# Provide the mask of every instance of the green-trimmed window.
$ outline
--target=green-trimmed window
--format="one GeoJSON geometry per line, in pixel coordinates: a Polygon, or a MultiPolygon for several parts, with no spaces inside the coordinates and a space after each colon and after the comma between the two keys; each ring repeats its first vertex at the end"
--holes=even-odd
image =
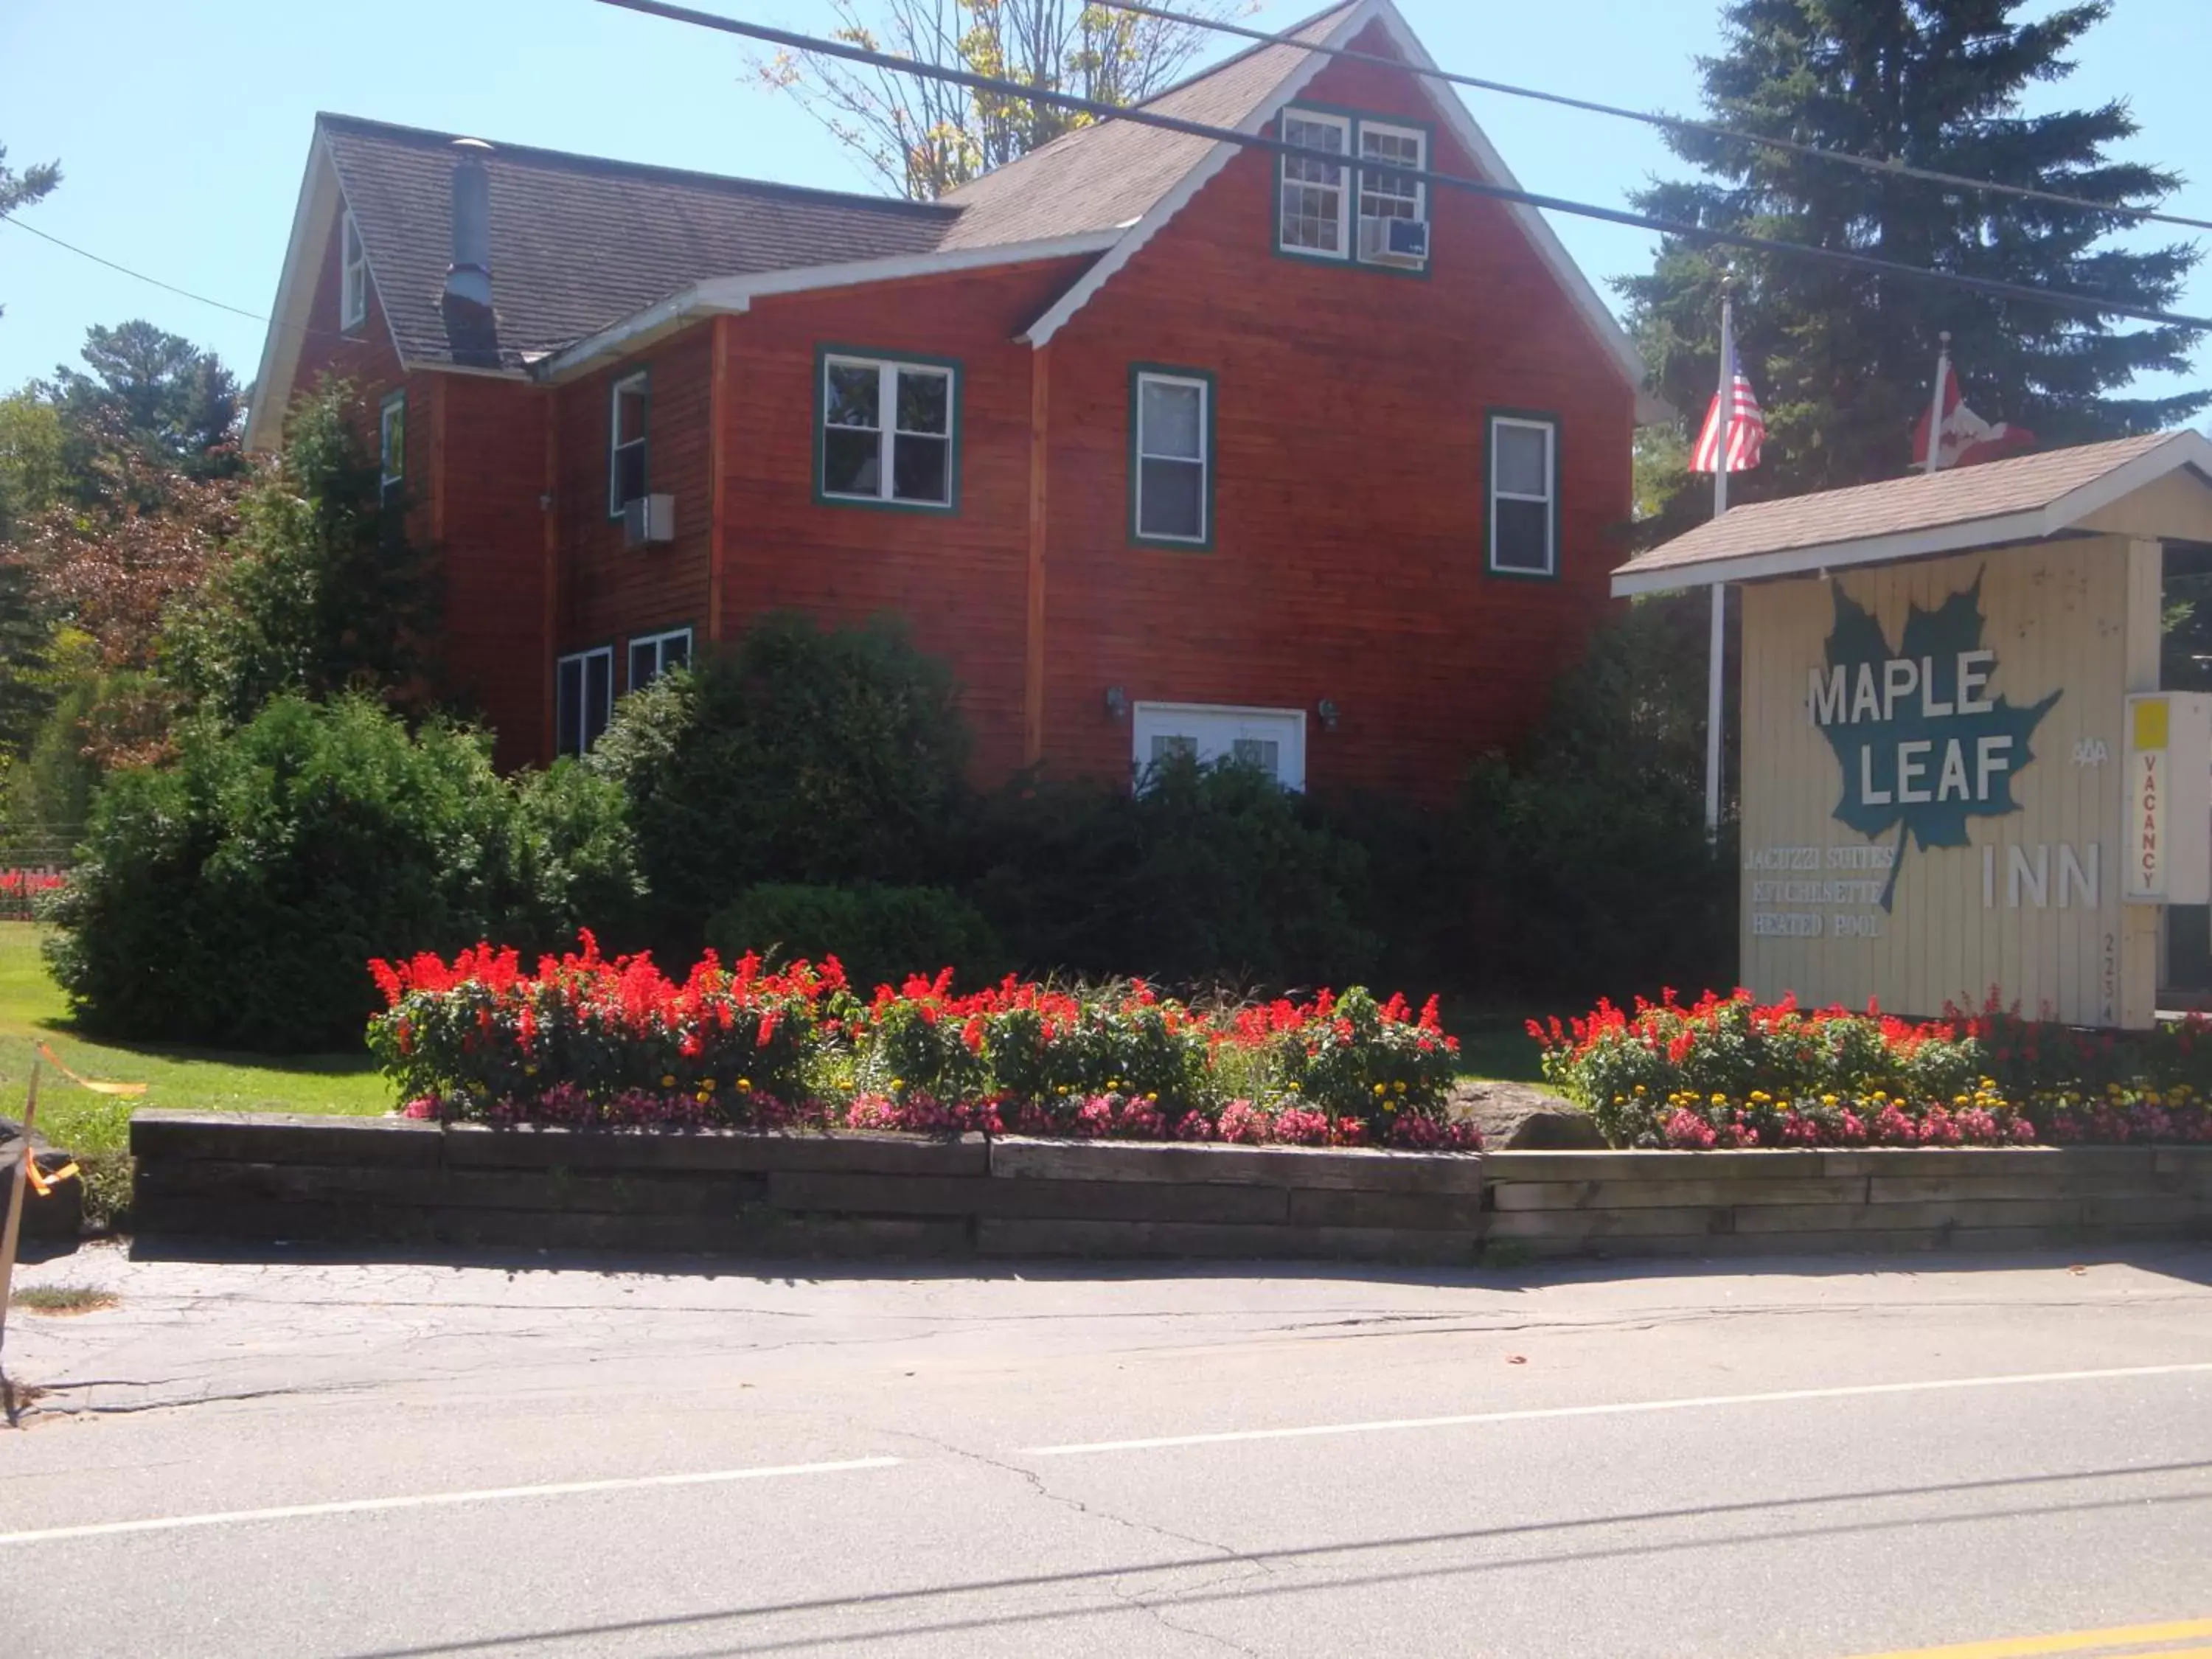
{"type": "Polygon", "coordinates": [[[641,370],[618,378],[611,387],[609,427],[609,516],[620,518],[625,503],[648,494],[647,434],[649,408],[649,375],[641,370]]]}
{"type": "Polygon", "coordinates": [[[379,434],[380,465],[380,500],[387,506],[397,499],[404,484],[405,468],[406,395],[404,389],[387,393],[380,404],[379,434]]]}
{"type": "Polygon", "coordinates": [[[588,752],[605,731],[611,720],[613,696],[613,653],[611,647],[603,646],[561,656],[556,661],[556,753],[580,757],[588,752]]]}
{"type": "Polygon", "coordinates": [[[1557,422],[1541,416],[1496,415],[1490,416],[1488,453],[1488,541],[1490,569],[1501,574],[1548,576],[1558,573],[1558,507],[1557,422]]]}
{"type": "Polygon", "coordinates": [[[1133,384],[1133,526],[1137,540],[1204,546],[1211,538],[1212,386],[1204,376],[1139,369],[1133,384]]]}
{"type": "Polygon", "coordinates": [[[954,500],[956,370],[949,366],[825,354],[822,359],[821,495],[826,499],[949,507],[954,500]]]}
{"type": "Polygon", "coordinates": [[[342,329],[354,329],[366,323],[369,278],[364,246],[355,219],[349,211],[343,215],[342,224],[342,276],[340,321],[342,329]]]}
{"type": "Polygon", "coordinates": [[[1291,107],[1283,112],[1280,129],[1283,142],[1325,155],[1281,156],[1279,162],[1278,247],[1295,255],[1420,271],[1427,267],[1428,201],[1425,183],[1417,176],[1429,167],[1429,133],[1424,126],[1352,112],[1291,107]]]}
{"type": "Polygon", "coordinates": [[[692,629],[685,627],[647,635],[632,636],[629,645],[629,687],[632,691],[648,684],[667,672],[690,665],[693,638],[692,629]]]}

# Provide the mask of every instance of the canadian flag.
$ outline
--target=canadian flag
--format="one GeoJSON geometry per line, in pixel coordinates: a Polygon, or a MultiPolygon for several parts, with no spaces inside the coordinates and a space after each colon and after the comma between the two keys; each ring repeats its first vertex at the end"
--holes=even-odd
{"type": "Polygon", "coordinates": [[[2033,447],[2035,434],[2021,427],[1985,421],[1964,404],[1957,377],[1946,352],[1939,361],[1941,422],[1939,445],[1931,466],[1929,456],[1929,433],[1933,408],[1917,421],[1914,438],[1914,466],[1924,471],[1993,461],[2014,451],[2033,447]]]}

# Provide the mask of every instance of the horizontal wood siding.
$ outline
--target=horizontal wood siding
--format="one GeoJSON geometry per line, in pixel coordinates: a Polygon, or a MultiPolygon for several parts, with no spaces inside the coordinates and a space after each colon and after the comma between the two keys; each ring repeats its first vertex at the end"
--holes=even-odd
{"type": "Polygon", "coordinates": [[[544,635],[544,562],[540,499],[544,489],[544,428],[553,393],[539,388],[478,376],[424,374],[414,379],[433,383],[443,432],[425,431],[423,442],[437,434],[446,451],[440,529],[447,592],[445,678],[459,700],[489,720],[496,733],[495,758],[503,769],[544,762],[550,748],[545,711],[551,652],[544,635]]]}
{"type": "MultiPolygon", "coordinates": [[[[1617,535],[1630,516],[1633,392],[1504,207],[1458,192],[1431,192],[1432,271],[1424,278],[1274,254],[1275,157],[1249,151],[1231,161],[1054,339],[1044,754],[1054,769],[1121,775],[1131,763],[1129,724],[1105,713],[1105,689],[1120,684],[1130,698],[1304,708],[1310,786],[1385,787],[1433,797],[1449,792],[1472,757],[1522,735],[1606,608],[1606,571],[1625,554],[1617,535]],[[1127,532],[1129,368],[1136,362],[1188,367],[1215,377],[1215,543],[1210,553],[1133,548],[1127,532]],[[1564,498],[1560,578],[1553,582],[1486,574],[1485,416],[1495,407],[1557,415],[1564,498]],[[1310,718],[1323,697],[1342,711],[1334,733],[1310,718]]],[[[1306,100],[1431,122],[1437,170],[1473,173],[1410,75],[1340,62],[1315,78],[1306,100]]],[[[1362,37],[1361,50],[1388,50],[1379,29],[1362,37]]]]}
{"type": "Polygon", "coordinates": [[[796,606],[830,624],[856,625],[883,613],[903,617],[919,646],[949,660],[963,684],[979,778],[994,782],[1020,764],[1032,351],[1014,338],[1074,280],[1087,263],[1078,259],[761,301],[731,327],[730,404],[726,428],[725,635],[733,639],[765,611],[796,606]],[[951,512],[890,510],[817,501],[814,485],[814,382],[817,349],[826,345],[957,360],[960,366],[957,507],[951,512]]]}
{"type": "Polygon", "coordinates": [[[559,390],[559,483],[556,493],[562,553],[555,653],[607,644],[617,647],[615,690],[628,691],[625,643],[631,636],[690,625],[704,642],[711,535],[711,497],[708,450],[710,426],[711,328],[699,325],[559,390]],[[647,489],[674,495],[674,543],[631,550],[623,547],[622,524],[609,518],[609,434],[611,386],[641,368],[649,373],[647,489]]]}

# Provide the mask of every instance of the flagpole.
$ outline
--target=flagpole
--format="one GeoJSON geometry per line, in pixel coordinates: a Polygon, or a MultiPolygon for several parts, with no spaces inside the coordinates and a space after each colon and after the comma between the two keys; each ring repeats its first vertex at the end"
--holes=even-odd
{"type": "Polygon", "coordinates": [[[1949,374],[1948,349],[1951,336],[1948,330],[1939,334],[1939,358],[1930,408],[1927,454],[1923,465],[1923,471],[1930,475],[1939,470],[1941,437],[1944,412],[1944,393],[1949,374]]]}
{"type": "MultiPolygon", "coordinates": [[[[1717,835],[1721,809],[1725,630],[1725,584],[1716,580],[1711,590],[1705,772],[1705,823],[1709,835],[1717,835]]],[[[1730,408],[1733,362],[1732,301],[1724,289],[1718,395],[1724,421],[1730,408]]],[[[1714,516],[1717,520],[1728,510],[1729,447],[1725,426],[1719,451],[1715,459],[1714,516]]]]}

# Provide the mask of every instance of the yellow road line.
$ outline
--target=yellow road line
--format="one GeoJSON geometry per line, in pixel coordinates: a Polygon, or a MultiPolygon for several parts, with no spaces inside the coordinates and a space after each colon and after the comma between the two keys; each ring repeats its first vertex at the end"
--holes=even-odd
{"type": "MultiPolygon", "coordinates": [[[[2086,1653],[2106,1648],[2136,1647],[2212,1635],[2212,1619],[2011,1638],[1863,1656],[1858,1659],[2035,1659],[2036,1656],[2086,1653]]],[[[2212,1659],[2212,1646],[2142,1655],[2140,1659],[2212,1659]]]]}

